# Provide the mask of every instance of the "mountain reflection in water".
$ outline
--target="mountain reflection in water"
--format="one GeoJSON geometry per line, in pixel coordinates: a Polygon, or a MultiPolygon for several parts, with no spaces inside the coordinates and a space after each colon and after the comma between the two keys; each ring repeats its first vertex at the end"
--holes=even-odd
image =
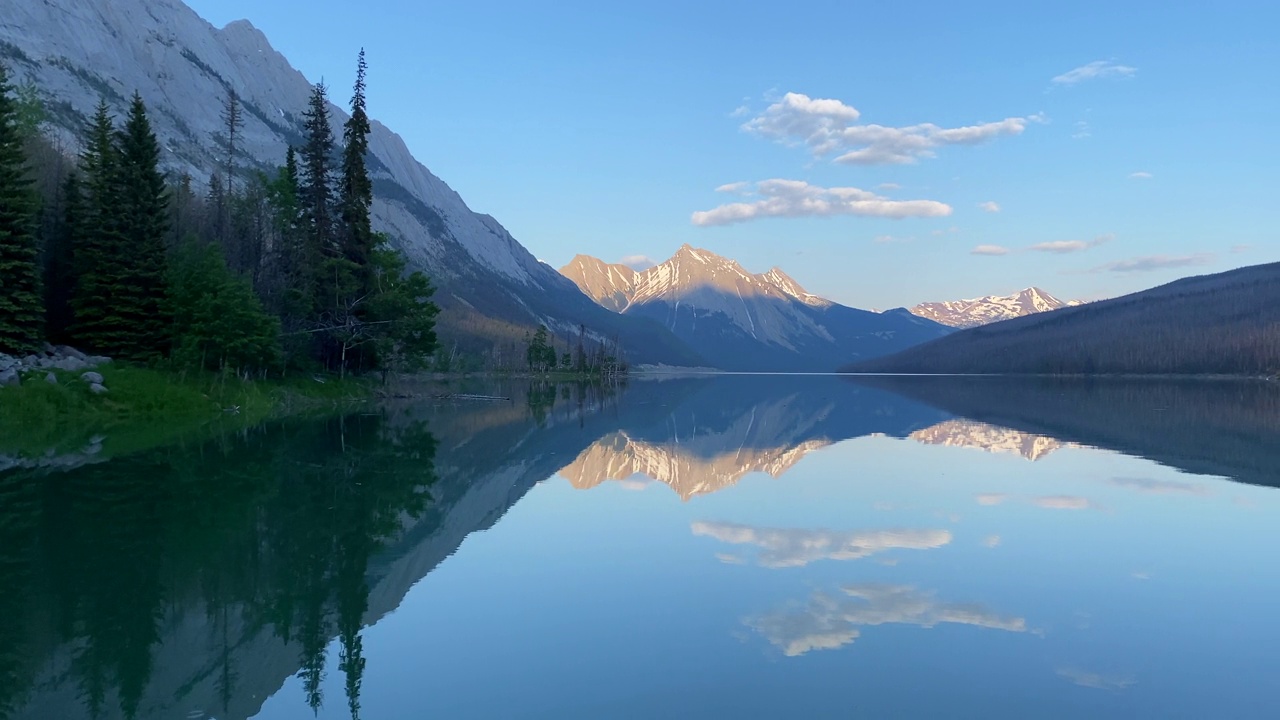
{"type": "MultiPolygon", "coordinates": [[[[888,437],[944,452],[973,448],[1038,461],[1063,450],[1097,446],[1184,470],[1270,486],[1280,479],[1280,388],[1268,383],[1221,383],[734,376],[632,381],[624,387],[542,383],[500,390],[513,402],[399,405],[345,417],[274,424],[201,442],[88,463],[1,459],[0,486],[0,718],[249,718],[290,682],[301,687],[300,705],[336,718],[361,716],[365,678],[388,669],[367,656],[363,635],[401,604],[411,588],[454,553],[470,534],[491,528],[538,484],[558,474],[580,490],[614,482],[658,482],[696,505],[757,472],[783,483],[800,461],[854,437],[888,437]]],[[[935,593],[915,584],[844,581],[811,586],[804,599],[749,615],[741,623],[786,657],[853,644],[869,625],[964,625],[1015,633],[1039,632],[1027,616],[935,593]]],[[[707,517],[683,526],[698,542],[718,544],[720,561],[782,572],[821,562],[940,552],[957,541],[947,527],[818,528],[756,525],[707,517]]],[[[1207,497],[1204,480],[1134,476],[1108,478],[1108,485],[1154,496],[1207,497]]],[[[975,492],[976,505],[1096,510],[1092,501],[1067,495],[975,492]]],[[[1126,688],[1134,681],[1065,666],[1058,675],[1082,687],[1126,688]]],[[[1002,539],[992,534],[982,544],[994,549],[1002,539]]]]}

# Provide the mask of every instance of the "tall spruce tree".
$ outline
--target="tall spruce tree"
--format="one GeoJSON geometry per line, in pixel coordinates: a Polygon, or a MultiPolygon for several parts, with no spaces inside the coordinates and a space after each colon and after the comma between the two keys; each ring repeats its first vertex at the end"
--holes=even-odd
{"type": "Polygon", "coordinates": [[[17,103],[4,66],[0,64],[0,352],[22,353],[37,349],[43,337],[44,322],[35,231],[36,205],[27,171],[23,148],[23,137],[20,131],[17,103]]]}
{"type": "Polygon", "coordinates": [[[120,234],[118,153],[115,142],[114,121],[103,98],[95,111],[81,159],[84,199],[80,226],[81,236],[74,258],[75,283],[71,305],[74,317],[72,335],[76,343],[90,350],[109,353],[116,351],[129,332],[125,322],[115,309],[114,289],[121,283],[128,260],[122,254],[120,234]]]}
{"type": "MultiPolygon", "coordinates": [[[[343,139],[344,143],[338,199],[341,215],[340,247],[342,261],[332,264],[331,272],[342,277],[335,277],[335,289],[338,293],[333,306],[336,315],[345,329],[340,335],[350,334],[353,330],[363,337],[367,335],[368,307],[374,288],[374,270],[372,258],[376,241],[372,228],[370,214],[373,197],[372,184],[366,165],[369,144],[370,122],[366,111],[365,84],[367,69],[365,51],[360,49],[349,117],[344,126],[343,139]]],[[[354,352],[343,353],[342,360],[346,369],[367,370],[376,365],[375,345],[361,341],[354,352]]]]}
{"type": "Polygon", "coordinates": [[[367,68],[365,52],[362,48],[358,57],[357,75],[351,102],[350,119],[345,123],[343,136],[344,144],[340,193],[343,233],[342,239],[344,256],[355,266],[360,277],[359,294],[367,294],[371,286],[370,262],[375,242],[370,216],[373,193],[372,184],[366,165],[366,158],[369,148],[370,121],[366,112],[365,83],[367,68]]]}
{"type": "Polygon", "coordinates": [[[165,179],[159,168],[160,148],[147,116],[141,96],[135,93],[124,126],[118,134],[120,191],[121,247],[127,270],[112,299],[130,331],[116,352],[126,359],[141,362],[151,361],[168,354],[171,326],[167,299],[168,275],[165,240],[168,224],[168,197],[165,179]]]}
{"type": "Polygon", "coordinates": [[[313,89],[308,108],[304,113],[305,125],[305,143],[301,149],[301,164],[299,176],[299,208],[305,231],[315,249],[324,254],[330,254],[337,248],[334,239],[333,157],[334,153],[334,142],[327,103],[327,91],[323,83],[317,83],[313,89]]]}
{"type": "Polygon", "coordinates": [[[45,247],[44,289],[47,334],[50,341],[58,343],[72,343],[71,333],[74,323],[72,304],[76,283],[76,271],[75,252],[82,239],[84,216],[84,200],[80,183],[75,172],[71,172],[63,183],[63,213],[45,247]]]}

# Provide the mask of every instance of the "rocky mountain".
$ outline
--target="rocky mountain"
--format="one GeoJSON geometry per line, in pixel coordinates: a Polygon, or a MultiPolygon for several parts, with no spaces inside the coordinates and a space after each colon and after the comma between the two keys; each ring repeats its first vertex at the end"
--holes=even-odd
{"type": "MultiPolygon", "coordinates": [[[[0,59],[13,71],[17,83],[35,83],[50,115],[48,131],[70,155],[79,148],[80,132],[101,97],[119,117],[127,99],[137,90],[147,104],[154,127],[164,149],[163,166],[173,174],[187,173],[202,187],[223,156],[219,146],[224,130],[218,107],[230,89],[242,100],[245,124],[238,137],[243,171],[268,170],[283,163],[287,145],[301,142],[301,114],[313,85],[250,22],[241,20],[217,29],[178,0],[0,0],[0,59]]],[[[492,217],[472,211],[459,195],[418,161],[395,132],[374,120],[368,161],[374,182],[374,228],[388,233],[414,266],[429,273],[439,289],[435,300],[441,305],[440,332],[445,341],[459,340],[474,351],[521,336],[527,328],[541,323],[564,335],[583,326],[602,337],[620,337],[632,361],[695,364],[698,358],[658,325],[604,311],[552,268],[538,261],[492,217]]],[[[379,91],[376,59],[370,73],[370,108],[376,116],[379,91]]],[[[335,127],[348,117],[340,108],[330,106],[335,127]]],[[[333,97],[345,102],[346,88],[334,88],[333,97]]]]}
{"type": "Polygon", "coordinates": [[[1179,280],[1156,288],[1124,296],[967,329],[892,356],[854,363],[849,369],[858,372],[976,374],[1168,374],[1280,376],[1280,262],[1179,280]]]}
{"type": "Polygon", "coordinates": [[[847,307],[809,293],[778,267],[762,274],[751,274],[735,261],[686,244],[667,261],[641,272],[584,255],[577,256],[560,271],[598,304],[623,315],[651,319],[666,327],[715,367],[739,371],[831,371],[854,358],[867,359],[895,352],[949,333],[948,328],[900,309],[877,313],[847,307]]]}
{"type": "Polygon", "coordinates": [[[989,296],[965,300],[920,303],[909,310],[914,314],[951,327],[966,328],[1082,304],[1082,301],[1063,301],[1036,287],[1030,287],[1007,296],[989,296]]]}
{"type": "Polygon", "coordinates": [[[1028,460],[1036,461],[1060,449],[1081,447],[1077,444],[1064,442],[1049,436],[1030,433],[972,420],[957,418],[911,433],[910,438],[924,444],[979,449],[990,453],[1018,455],[1028,460]]]}

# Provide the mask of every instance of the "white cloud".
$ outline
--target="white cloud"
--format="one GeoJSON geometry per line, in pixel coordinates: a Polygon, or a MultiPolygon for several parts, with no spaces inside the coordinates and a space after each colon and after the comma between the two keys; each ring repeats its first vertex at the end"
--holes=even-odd
{"type": "Polygon", "coordinates": [[[806,607],[793,610],[784,610],[745,620],[746,624],[789,657],[799,656],[814,650],[836,649],[853,642],[860,636],[862,627],[898,624],[929,628],[946,623],[1024,633],[1028,630],[1025,618],[999,615],[978,604],[942,603],[931,593],[908,586],[862,584],[842,587],[843,596],[817,591],[812,594],[806,607]]]}
{"type": "Polygon", "coordinates": [[[1029,501],[1034,505],[1045,509],[1066,510],[1078,510],[1103,509],[1098,504],[1087,498],[1075,496],[1058,495],[1060,496],[1046,496],[1033,498],[1029,501]]]}
{"type": "Polygon", "coordinates": [[[998,137],[1023,133],[1028,123],[1044,120],[1042,116],[1012,117],[999,121],[955,128],[945,128],[929,123],[900,127],[856,124],[862,114],[855,108],[835,99],[815,99],[799,93],[788,93],[759,115],[741,125],[745,131],[792,146],[806,145],[817,158],[839,152],[835,163],[864,165],[916,163],[919,159],[934,157],[936,148],[949,145],[978,144],[998,137]]]}
{"type": "Polygon", "coordinates": [[[911,242],[915,237],[903,237],[885,234],[877,236],[872,240],[876,243],[883,244],[904,243],[911,242]]]}
{"type": "Polygon", "coordinates": [[[723,542],[736,545],[753,545],[759,548],[757,561],[761,566],[771,568],[798,567],[819,560],[846,560],[859,559],[892,549],[930,549],[945,546],[951,542],[952,536],[948,530],[886,530],[845,532],[819,529],[765,528],[733,523],[720,523],[699,521],[690,526],[694,535],[712,537],[723,542]]]}
{"type": "Polygon", "coordinates": [[[656,265],[657,263],[646,255],[635,254],[637,255],[629,255],[621,258],[620,263],[633,269],[638,271],[647,269],[656,265]]]}
{"type": "Polygon", "coordinates": [[[1091,127],[1088,121],[1081,120],[1075,123],[1076,130],[1071,137],[1075,139],[1086,139],[1092,136],[1091,131],[1091,127]]]}
{"type": "Polygon", "coordinates": [[[1108,483],[1115,486],[1133,489],[1143,493],[1152,494],[1174,494],[1207,495],[1211,493],[1205,485],[1172,480],[1164,480],[1144,478],[1116,477],[1110,479],[1108,483]]]}
{"type": "Polygon", "coordinates": [[[752,184],[749,182],[733,182],[716,187],[714,192],[741,195],[746,195],[751,193],[752,184]]]}
{"type": "Polygon", "coordinates": [[[1010,498],[1009,495],[1001,493],[984,493],[976,496],[976,500],[980,505],[989,506],[994,506],[1002,504],[1010,498]]]}
{"type": "Polygon", "coordinates": [[[1113,77],[1119,78],[1132,76],[1137,72],[1136,68],[1117,64],[1111,61],[1099,60],[1070,70],[1051,79],[1052,83],[1062,85],[1074,85],[1083,81],[1113,77]]]}
{"type": "Polygon", "coordinates": [[[978,207],[984,211],[990,213],[999,213],[1001,209],[1000,205],[994,201],[989,201],[978,204],[978,207]]]}
{"type": "Polygon", "coordinates": [[[992,548],[998,547],[1001,544],[1002,540],[1000,535],[990,535],[982,541],[985,547],[992,548]]]}
{"type": "Polygon", "coordinates": [[[1062,668],[1057,670],[1057,675],[1068,681],[1080,686],[1095,689],[1121,691],[1137,683],[1132,676],[1107,676],[1074,668],[1062,668]]]}
{"type": "Polygon", "coordinates": [[[897,183],[889,182],[878,184],[877,189],[884,191],[894,191],[899,190],[903,187],[897,183]]]}
{"type": "Polygon", "coordinates": [[[1154,177],[1152,173],[1144,171],[1138,171],[1130,174],[1129,177],[1132,179],[1151,179],[1154,177]]]}
{"type": "Polygon", "coordinates": [[[1239,244],[1231,246],[1230,253],[1237,254],[1247,252],[1253,249],[1253,246],[1249,244],[1239,244]]]}
{"type": "Polygon", "coordinates": [[[1188,267],[1207,265],[1214,261],[1214,255],[1210,253],[1196,253],[1198,254],[1176,256],[1164,255],[1143,256],[1109,263],[1093,268],[1087,272],[1093,273],[1104,272],[1117,272],[1122,273],[1147,272],[1188,267]]]}
{"type": "Polygon", "coordinates": [[[694,225],[703,226],[724,225],[770,217],[820,217],[846,215],[899,219],[911,217],[935,217],[951,215],[952,208],[944,203],[931,200],[893,200],[869,191],[851,187],[824,188],[796,180],[772,179],[755,183],[753,191],[743,189],[736,183],[721,187],[754,199],[720,206],[711,210],[694,212],[691,219],[694,225]]]}
{"type": "Polygon", "coordinates": [[[1004,246],[984,244],[976,246],[969,252],[974,255],[991,256],[1001,256],[1009,254],[1010,250],[1004,246]]]}
{"type": "Polygon", "coordinates": [[[1088,241],[1078,240],[1045,242],[1030,246],[1028,249],[1033,251],[1060,254],[1067,254],[1087,250],[1109,242],[1114,239],[1114,235],[1105,234],[1088,241]]]}

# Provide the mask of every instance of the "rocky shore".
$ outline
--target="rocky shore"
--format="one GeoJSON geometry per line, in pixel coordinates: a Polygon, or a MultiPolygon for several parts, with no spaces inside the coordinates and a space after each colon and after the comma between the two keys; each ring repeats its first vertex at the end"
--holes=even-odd
{"type": "Polygon", "coordinates": [[[95,368],[110,363],[112,359],[102,356],[92,356],[68,346],[56,346],[46,343],[41,353],[18,357],[0,353],[0,391],[8,387],[16,387],[26,382],[42,380],[56,385],[61,381],[55,371],[79,373],[78,381],[85,383],[91,392],[98,394],[107,393],[103,377],[95,368]]]}

